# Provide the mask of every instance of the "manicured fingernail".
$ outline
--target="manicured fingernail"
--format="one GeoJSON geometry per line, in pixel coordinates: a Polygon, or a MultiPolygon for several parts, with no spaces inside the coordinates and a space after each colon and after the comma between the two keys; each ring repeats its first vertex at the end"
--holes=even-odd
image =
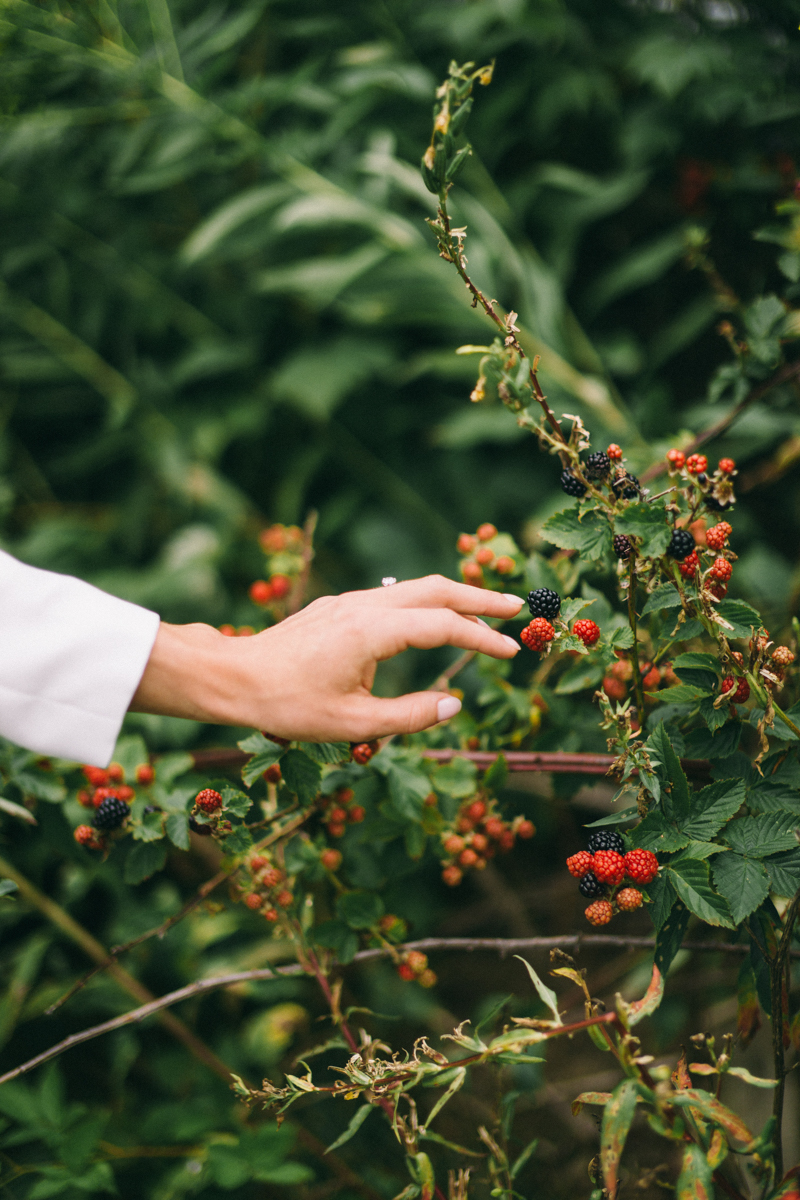
{"type": "Polygon", "coordinates": [[[513,648],[515,652],[519,649],[519,643],[515,639],[511,637],[506,635],[502,635],[504,640],[509,647],[513,648]]]}
{"type": "Polygon", "coordinates": [[[461,710],[462,704],[458,698],[453,696],[448,696],[439,701],[437,707],[437,717],[438,721],[444,721],[454,716],[461,710]]]}
{"type": "Polygon", "coordinates": [[[504,598],[521,606],[525,603],[524,599],[512,594],[503,594],[504,598]]]}

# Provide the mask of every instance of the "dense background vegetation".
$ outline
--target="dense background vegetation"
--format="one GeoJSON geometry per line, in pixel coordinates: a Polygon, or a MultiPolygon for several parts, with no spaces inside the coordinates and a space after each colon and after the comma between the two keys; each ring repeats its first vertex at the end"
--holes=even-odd
{"type": "MultiPolygon", "coordinates": [[[[730,302],[709,270],[688,267],[686,230],[703,229],[718,272],[744,301],[780,286],[774,246],[756,237],[794,186],[800,155],[800,3],[793,1],[400,0],[344,5],[304,0],[209,5],[202,0],[5,1],[0,7],[0,264],[0,376],[3,545],[28,563],[74,573],[178,620],[257,622],[246,588],[262,569],[256,534],[267,521],[301,522],[311,507],[320,511],[313,587],[318,594],[455,566],[455,534],[488,519],[537,550],[541,523],[563,503],[556,464],[521,436],[502,407],[468,405],[475,361],[453,356],[457,344],[487,340],[487,328],[434,250],[423,220],[434,204],[417,175],[435,86],[451,58],[498,58],[494,85],[479,96],[470,131],[475,150],[452,197],[455,215],[469,225],[469,266],[483,290],[517,312],[554,408],[579,413],[595,433],[624,444],[634,468],[647,466],[683,430],[703,429],[733,398],[710,402],[708,379],[731,352],[716,328],[730,302]]],[[[122,1033],[62,1061],[70,1097],[103,1109],[113,1144],[184,1142],[236,1126],[228,1090],[160,1030],[122,1033]]],[[[796,392],[789,387],[750,409],[713,448],[739,461],[735,593],[753,600],[777,631],[795,607],[800,516],[800,427],[796,392]]],[[[574,928],[578,910],[558,862],[574,845],[587,809],[518,794],[536,821],[540,837],[473,890],[443,897],[433,874],[394,898],[416,932],[548,933],[574,928]]],[[[134,889],[75,849],[58,810],[41,803],[37,831],[6,824],[7,854],[109,946],[157,923],[211,870],[199,848],[174,858],[160,882],[134,889]]],[[[0,1016],[7,1065],[129,1002],[110,980],[93,984],[51,1019],[40,1015],[86,963],[22,902],[2,901],[9,994],[0,1016]]],[[[319,1001],[308,983],[291,981],[206,1001],[186,1017],[231,1067],[254,1075],[279,1061],[295,1030],[311,1044],[319,1001]]],[[[565,1104],[605,1062],[570,1062],[564,1046],[553,1066],[582,1083],[548,1084],[534,1067],[517,1085],[532,1129],[544,1137],[537,1169],[520,1181],[529,1196],[583,1195],[590,1120],[569,1118],[565,1104]]],[[[436,966],[443,980],[437,998],[398,988],[388,968],[351,976],[352,993],[413,1031],[444,1028],[518,986],[513,969],[453,959],[436,966]]],[[[259,925],[236,910],[198,916],[127,964],[157,993],[219,967],[265,961],[259,925]]],[[[735,967],[718,962],[702,978],[683,961],[657,1021],[663,1046],[717,1019],[730,1024],[735,967]]],[[[135,1158],[115,1175],[122,1195],[182,1196],[200,1184],[190,1170],[135,1158]]],[[[349,1160],[380,1195],[399,1191],[376,1127],[348,1147],[349,1160]]],[[[154,751],[233,739],[235,733],[137,719],[154,751]]],[[[383,675],[386,690],[428,681],[443,661],[409,655],[383,675]]],[[[58,1088],[52,1075],[31,1110],[60,1147],[58,1088]]],[[[612,993],[632,967],[627,957],[595,962],[594,994],[612,993]]],[[[319,1106],[303,1119],[326,1142],[339,1133],[341,1117],[319,1106]]],[[[475,1095],[461,1110],[451,1136],[462,1141],[490,1098],[475,1095]]],[[[564,723],[533,745],[570,749],[564,723]]],[[[270,1195],[278,1183],[243,1185],[242,1196],[270,1195]]],[[[25,1179],[8,1194],[34,1195],[25,1179]]],[[[84,1189],[110,1187],[105,1174],[84,1189]]]]}

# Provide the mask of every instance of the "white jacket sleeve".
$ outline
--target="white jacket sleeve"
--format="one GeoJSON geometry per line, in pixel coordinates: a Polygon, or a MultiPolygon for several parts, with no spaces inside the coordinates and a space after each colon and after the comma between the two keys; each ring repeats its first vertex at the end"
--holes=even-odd
{"type": "Polygon", "coordinates": [[[30,750],[104,767],[110,761],[121,724],[147,663],[159,626],[159,615],[101,591],[77,578],[29,567],[0,550],[0,735],[30,750]]]}

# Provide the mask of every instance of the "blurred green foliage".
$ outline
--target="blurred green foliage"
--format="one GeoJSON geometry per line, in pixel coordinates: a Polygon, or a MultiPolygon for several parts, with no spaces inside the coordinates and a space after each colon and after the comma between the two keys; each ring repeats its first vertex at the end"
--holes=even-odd
{"type": "MultiPolygon", "coordinates": [[[[383,2],[140,0],[0,2],[0,505],[3,545],[28,563],[77,574],[176,620],[255,621],[246,588],[262,567],[256,534],[268,521],[301,522],[310,507],[320,511],[314,586],[321,593],[455,566],[454,535],[488,519],[536,549],[544,521],[563,504],[557,465],[521,436],[502,406],[469,406],[475,362],[452,351],[489,333],[447,265],[437,260],[424,220],[434,209],[416,168],[429,134],[432,94],[451,57],[498,58],[495,79],[470,118],[474,151],[452,196],[455,219],[468,224],[470,270],[485,292],[516,311],[554,409],[579,413],[597,438],[621,442],[634,468],[646,465],[681,431],[704,429],[736,400],[708,384],[731,353],[715,326],[730,313],[710,270],[687,269],[686,243],[706,233],[709,258],[742,302],[793,286],[768,239],[776,203],[791,193],[800,160],[800,1],[786,0],[387,0],[383,2]]],[[[328,1175],[320,1158],[264,1131],[243,1131],[228,1089],[155,1025],[122,1031],[0,1095],[5,1155],[58,1166],[2,1182],[10,1196],[104,1194],[169,1200],[196,1192],[254,1198],[328,1175]],[[116,1155],[141,1143],[176,1147],[176,1159],[116,1155]]],[[[797,393],[787,387],[752,407],[714,448],[740,463],[736,586],[778,624],[795,605],[800,508],[797,393]]],[[[214,868],[172,851],[166,874],[138,887],[76,848],[56,806],[42,797],[35,830],[4,814],[5,853],[108,947],[160,923],[214,868]]],[[[389,899],[415,932],[559,933],[575,924],[556,866],[575,845],[579,817],[531,795],[525,802],[540,831],[536,842],[456,903],[424,872],[389,899]]],[[[86,958],[23,899],[0,898],[7,994],[0,1012],[5,1067],[132,1003],[103,975],[50,1018],[42,1014],[86,968],[86,958]]],[[[305,979],[219,994],[183,1016],[233,1069],[253,1073],[323,1039],[303,1031],[299,1009],[317,1017],[322,1003],[305,979]],[[263,1012],[294,1011],[298,1033],[289,1053],[263,1012]]],[[[398,985],[388,966],[348,976],[353,1000],[400,1020],[396,1039],[486,1013],[503,992],[520,988],[515,970],[495,966],[488,997],[485,962],[452,958],[441,967],[438,998],[398,985]]],[[[157,993],[214,971],[264,963],[262,928],[240,908],[196,914],[125,961],[157,993]]],[[[563,1116],[536,1067],[513,1075],[525,1136],[544,1140],[520,1187],[533,1198],[587,1193],[585,1128],[563,1116]]],[[[697,993],[697,973],[681,956],[655,1031],[669,1045],[734,988],[736,965],[721,963],[697,993]]],[[[376,1122],[344,1154],[378,1195],[395,1195],[391,1134],[376,1122]]],[[[447,1137],[465,1139],[494,1100],[478,1092],[447,1124],[447,1137]]],[[[203,734],[193,726],[145,721],[152,746],[182,745],[203,734]]],[[[603,1072],[603,1055],[571,1062],[567,1046],[553,1051],[548,1073],[603,1072]]],[[[303,1124],[328,1145],[342,1128],[323,1105],[303,1114],[303,1124]]],[[[624,982],[631,964],[597,959],[597,994],[624,982]]],[[[429,660],[398,665],[392,685],[431,678],[429,660]]],[[[643,1140],[639,1165],[657,1165],[643,1140]]]]}

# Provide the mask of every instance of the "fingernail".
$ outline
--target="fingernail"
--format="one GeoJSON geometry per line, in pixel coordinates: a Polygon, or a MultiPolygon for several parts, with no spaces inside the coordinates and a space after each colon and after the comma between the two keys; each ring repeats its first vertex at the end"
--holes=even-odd
{"type": "Polygon", "coordinates": [[[515,653],[519,648],[519,643],[515,639],[511,637],[506,635],[502,635],[504,640],[507,644],[507,645],[515,650],[515,653]]]}
{"type": "Polygon", "coordinates": [[[521,606],[525,603],[524,599],[512,594],[503,594],[504,598],[521,606]]]}
{"type": "Polygon", "coordinates": [[[458,698],[453,696],[448,696],[439,701],[437,707],[437,717],[438,721],[444,721],[454,716],[461,710],[462,704],[458,698]]]}
{"type": "Polygon", "coordinates": [[[476,617],[477,622],[488,628],[492,628],[491,627],[488,622],[479,617],[476,617]]]}

